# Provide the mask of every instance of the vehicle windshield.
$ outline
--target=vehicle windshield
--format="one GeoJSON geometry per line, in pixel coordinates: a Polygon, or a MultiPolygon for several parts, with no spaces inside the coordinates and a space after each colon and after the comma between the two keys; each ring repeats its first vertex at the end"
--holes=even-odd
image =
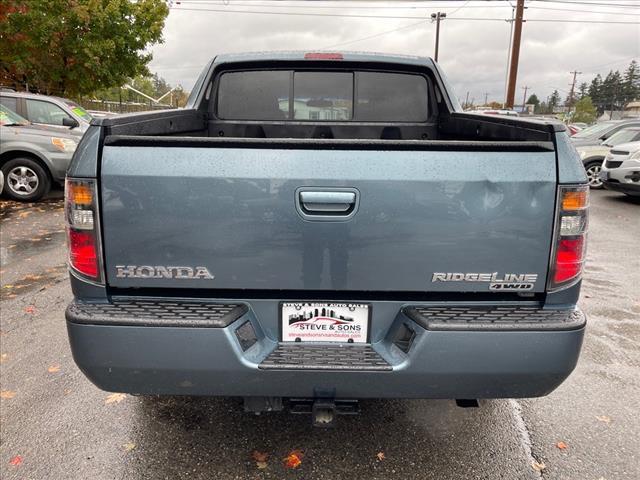
{"type": "Polygon", "coordinates": [[[72,102],[68,101],[67,100],[67,104],[74,114],[80,117],[84,120],[88,122],[90,122],[93,118],[85,109],[78,105],[72,102]]]}
{"type": "Polygon", "coordinates": [[[600,136],[598,135],[603,134],[614,125],[610,123],[602,123],[600,124],[596,124],[585,129],[573,135],[573,138],[590,138],[600,136]]]}
{"type": "Polygon", "coordinates": [[[0,125],[8,126],[11,125],[28,125],[29,121],[6,107],[6,106],[0,104],[0,125]]]}
{"type": "Polygon", "coordinates": [[[607,139],[604,143],[607,145],[613,146],[624,143],[630,142],[636,140],[636,138],[640,136],[640,129],[624,129],[618,132],[617,132],[607,139]]]}

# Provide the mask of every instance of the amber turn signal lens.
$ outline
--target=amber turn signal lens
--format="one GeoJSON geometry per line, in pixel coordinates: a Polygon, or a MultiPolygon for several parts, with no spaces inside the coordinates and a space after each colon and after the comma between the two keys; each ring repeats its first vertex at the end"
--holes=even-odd
{"type": "Polygon", "coordinates": [[[77,183],[69,184],[70,195],[69,196],[72,203],[76,205],[88,205],[92,204],[93,198],[93,193],[91,188],[89,185],[77,183]]]}
{"type": "Polygon", "coordinates": [[[563,192],[562,201],[562,210],[566,211],[577,210],[581,210],[587,208],[588,204],[588,189],[581,189],[579,190],[569,190],[563,192]]]}

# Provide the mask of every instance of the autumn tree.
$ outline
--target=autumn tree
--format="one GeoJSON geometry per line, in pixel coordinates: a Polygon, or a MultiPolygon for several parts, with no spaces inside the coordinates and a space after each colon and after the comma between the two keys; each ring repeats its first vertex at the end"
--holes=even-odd
{"type": "Polygon", "coordinates": [[[162,30],[169,9],[163,0],[1,0],[0,4],[0,82],[24,87],[45,93],[73,96],[89,93],[98,89],[121,85],[128,78],[149,74],[147,66],[152,57],[147,50],[149,46],[162,41],[162,30]]]}

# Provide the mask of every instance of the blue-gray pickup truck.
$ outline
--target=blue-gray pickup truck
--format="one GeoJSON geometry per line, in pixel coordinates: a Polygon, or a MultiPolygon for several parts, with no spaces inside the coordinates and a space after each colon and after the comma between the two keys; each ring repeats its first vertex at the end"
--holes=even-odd
{"type": "Polygon", "coordinates": [[[330,423],[335,413],[352,413],[357,398],[449,398],[471,406],[480,398],[531,397],[549,394],[572,372],[579,357],[586,321],[577,304],[586,246],[588,190],[584,168],[562,125],[463,113],[440,68],[428,58],[324,52],[219,55],[201,72],[186,108],[95,119],[77,149],[65,183],[71,285],[75,297],[65,313],[74,360],[87,377],[101,389],[136,394],[235,396],[244,398],[247,411],[268,411],[290,406],[294,412],[310,411],[317,423],[330,423]]]}

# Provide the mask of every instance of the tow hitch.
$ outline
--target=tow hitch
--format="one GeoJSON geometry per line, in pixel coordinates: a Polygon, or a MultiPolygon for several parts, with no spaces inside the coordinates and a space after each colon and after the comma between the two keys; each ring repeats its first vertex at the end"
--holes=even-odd
{"type": "Polygon", "coordinates": [[[289,400],[290,412],[294,414],[311,414],[313,426],[318,427],[326,428],[334,426],[337,415],[357,415],[359,412],[359,405],[358,400],[322,398],[310,399],[305,399],[293,398],[289,400]]]}
{"type": "MultiPolygon", "coordinates": [[[[326,428],[333,426],[338,415],[356,415],[360,413],[358,400],[344,399],[336,399],[329,397],[320,397],[316,398],[289,398],[287,403],[291,414],[310,414],[312,417],[312,422],[313,426],[326,428]]],[[[267,412],[276,412],[284,410],[285,404],[282,397],[244,397],[244,410],[257,415],[267,412]]]]}

